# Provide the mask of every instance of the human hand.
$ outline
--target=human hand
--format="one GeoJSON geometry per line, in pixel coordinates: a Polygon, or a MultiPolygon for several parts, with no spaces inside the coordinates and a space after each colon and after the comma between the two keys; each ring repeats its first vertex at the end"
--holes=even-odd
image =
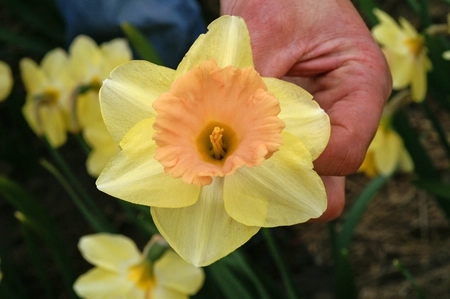
{"type": "Polygon", "coordinates": [[[322,176],[328,196],[328,208],[318,221],[328,221],[340,215],[345,204],[345,180],[343,176],[350,174],[357,170],[363,161],[367,149],[377,129],[383,107],[391,91],[392,82],[386,61],[377,44],[360,16],[349,0],[322,0],[319,5],[315,0],[286,0],[282,1],[260,0],[221,0],[221,14],[237,15],[243,17],[247,24],[250,33],[255,66],[262,76],[282,78],[298,84],[312,94],[314,98],[330,117],[331,127],[331,135],[327,147],[318,159],[314,162],[315,170],[322,176]]]}

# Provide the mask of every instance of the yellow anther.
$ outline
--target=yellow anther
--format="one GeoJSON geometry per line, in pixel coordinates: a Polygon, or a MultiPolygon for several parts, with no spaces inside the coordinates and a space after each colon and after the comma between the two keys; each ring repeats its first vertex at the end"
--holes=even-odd
{"type": "Polygon", "coordinates": [[[215,127],[212,132],[210,136],[210,141],[212,145],[211,155],[213,155],[214,159],[218,160],[222,159],[225,155],[226,146],[223,142],[222,138],[224,129],[223,128],[215,127]]]}

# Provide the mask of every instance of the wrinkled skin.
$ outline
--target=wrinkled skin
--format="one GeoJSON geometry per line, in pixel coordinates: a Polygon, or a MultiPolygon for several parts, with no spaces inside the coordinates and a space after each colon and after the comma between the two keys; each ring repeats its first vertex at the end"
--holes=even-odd
{"type": "Polygon", "coordinates": [[[281,1],[265,0],[221,0],[221,14],[236,15],[243,17],[247,24],[250,33],[255,66],[262,76],[282,78],[298,84],[313,94],[314,98],[329,115],[331,124],[331,135],[329,143],[323,153],[314,163],[316,171],[323,177],[328,197],[328,207],[324,214],[315,221],[327,221],[337,217],[342,213],[345,201],[345,176],[356,171],[362,163],[367,149],[376,131],[384,105],[391,92],[392,82],[388,66],[381,51],[361,17],[349,0],[323,0],[319,2],[312,0],[285,0],[281,1]]]}

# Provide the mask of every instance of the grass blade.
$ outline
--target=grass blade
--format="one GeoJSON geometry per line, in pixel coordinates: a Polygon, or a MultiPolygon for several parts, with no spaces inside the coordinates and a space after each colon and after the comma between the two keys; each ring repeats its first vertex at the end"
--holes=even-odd
{"type": "Polygon", "coordinates": [[[143,59],[159,65],[164,65],[163,61],[156,50],[147,39],[137,28],[130,24],[125,22],[121,24],[121,27],[127,37],[136,51],[140,56],[143,59]]]}

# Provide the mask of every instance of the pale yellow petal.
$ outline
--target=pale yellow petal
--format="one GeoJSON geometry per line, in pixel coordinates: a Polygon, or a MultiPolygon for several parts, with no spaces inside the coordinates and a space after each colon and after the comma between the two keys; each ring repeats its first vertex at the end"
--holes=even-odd
{"type": "Polygon", "coordinates": [[[387,176],[393,173],[399,165],[400,154],[402,147],[402,141],[398,134],[390,129],[386,129],[380,136],[382,137],[383,147],[379,147],[375,153],[374,158],[379,171],[381,175],[387,176]]]}
{"type": "Polygon", "coordinates": [[[43,107],[39,109],[39,118],[38,122],[40,122],[42,126],[43,132],[45,136],[53,147],[57,148],[61,146],[66,143],[67,137],[67,115],[57,107],[51,106],[49,107],[43,107]]]}
{"type": "Polygon", "coordinates": [[[190,184],[184,183],[181,178],[174,178],[170,175],[165,174],[163,166],[154,159],[155,150],[156,146],[155,142],[151,139],[154,131],[152,127],[154,119],[145,119],[136,125],[124,138],[121,144],[123,150],[110,161],[100,175],[97,181],[97,186],[100,190],[113,196],[124,200],[143,205],[174,208],[188,206],[193,204],[197,201],[200,191],[200,187],[190,184]]]}
{"type": "Polygon", "coordinates": [[[187,299],[190,297],[189,296],[183,293],[170,289],[158,285],[152,292],[152,299],[187,299]]]}
{"type": "Polygon", "coordinates": [[[70,67],[75,79],[77,82],[77,84],[86,84],[91,82],[98,74],[98,70],[100,66],[102,60],[102,56],[99,48],[95,41],[91,38],[87,36],[83,35],[78,35],[73,41],[69,48],[70,58],[70,67]]]}
{"type": "Polygon", "coordinates": [[[167,288],[178,292],[182,294],[188,294],[192,295],[198,292],[203,285],[205,276],[202,268],[198,268],[182,259],[178,254],[171,250],[167,250],[161,258],[155,262],[154,269],[154,273],[157,280],[158,284],[167,288]]]}
{"type": "Polygon", "coordinates": [[[377,42],[389,49],[396,49],[402,41],[403,33],[400,27],[392,17],[385,12],[378,9],[374,9],[374,13],[380,22],[379,24],[375,25],[372,29],[372,33],[377,42]]]}
{"type": "Polygon", "coordinates": [[[28,93],[33,93],[41,91],[46,83],[47,79],[44,73],[34,61],[28,58],[23,58],[20,62],[20,67],[21,77],[25,87],[28,93]]]}
{"type": "Polygon", "coordinates": [[[0,61],[0,101],[2,101],[7,98],[11,91],[13,84],[13,79],[11,70],[8,64],[7,64],[2,61],[0,61]]]}
{"type": "Polygon", "coordinates": [[[172,83],[174,74],[173,70],[144,61],[131,61],[115,69],[111,74],[111,79],[106,79],[100,91],[100,99],[102,114],[108,129],[116,142],[120,142],[127,132],[136,124],[143,119],[154,116],[155,114],[152,104],[161,94],[168,91],[172,83]]]}
{"type": "Polygon", "coordinates": [[[69,61],[66,52],[60,48],[56,48],[47,53],[44,57],[41,63],[41,68],[49,78],[59,78],[63,72],[66,72],[68,67],[69,61]]]}
{"type": "Polygon", "coordinates": [[[38,125],[36,115],[35,108],[33,102],[33,96],[29,94],[27,97],[26,102],[22,109],[22,113],[27,122],[30,127],[35,133],[36,135],[41,136],[42,136],[43,132],[41,127],[38,125]]]}
{"type": "Polygon", "coordinates": [[[221,68],[231,65],[239,68],[243,68],[253,66],[253,61],[249,33],[245,22],[242,18],[234,16],[222,16],[211,23],[208,27],[208,32],[199,36],[190,49],[178,67],[176,73],[176,79],[194,67],[199,65],[202,61],[207,60],[214,59],[221,68]]]}
{"type": "Polygon", "coordinates": [[[100,48],[103,58],[103,62],[101,68],[101,75],[102,79],[107,78],[112,70],[116,67],[132,59],[132,53],[130,48],[126,39],[121,38],[117,38],[107,42],[103,43],[100,48]]]}
{"type": "MultiPolygon", "coordinates": [[[[79,297],[87,299],[94,299],[129,298],[131,297],[121,297],[133,292],[129,291],[134,287],[132,283],[125,278],[120,276],[113,272],[97,268],[93,268],[78,278],[73,285],[74,290],[79,297]]],[[[143,299],[143,292],[141,292],[142,297],[143,299]]],[[[133,297],[137,299],[138,297],[133,297]]]]}
{"type": "Polygon", "coordinates": [[[402,89],[408,86],[411,82],[414,70],[414,57],[410,55],[402,55],[388,51],[384,51],[386,57],[389,65],[392,76],[393,82],[393,89],[398,90],[402,89]]]}
{"type": "Polygon", "coordinates": [[[403,17],[400,17],[399,19],[399,23],[401,26],[406,37],[410,38],[414,38],[418,37],[419,34],[418,33],[414,26],[407,20],[403,17]]]}
{"type": "Polygon", "coordinates": [[[427,66],[432,65],[425,53],[421,53],[415,62],[415,67],[413,73],[412,72],[411,93],[412,99],[416,102],[422,102],[425,98],[427,90],[427,74],[428,70],[427,66]]]}
{"type": "Polygon", "coordinates": [[[138,263],[141,258],[141,254],[136,245],[132,240],[125,236],[105,233],[99,233],[81,237],[79,242],[78,247],[84,258],[90,263],[100,268],[119,274],[125,273],[130,266],[138,263]]]}
{"type": "Polygon", "coordinates": [[[158,208],[151,208],[151,213],[158,229],[174,250],[183,258],[196,266],[206,266],[216,261],[232,252],[249,240],[251,237],[259,231],[260,227],[248,226],[244,225],[236,221],[227,214],[224,208],[223,197],[223,178],[215,177],[212,184],[202,187],[199,199],[194,205],[188,207],[176,209],[158,208]]]}
{"type": "Polygon", "coordinates": [[[103,118],[101,113],[98,92],[93,90],[84,93],[84,94],[78,96],[76,102],[76,113],[79,129],[84,129],[99,122],[103,122],[103,118]]]}
{"type": "Polygon", "coordinates": [[[89,174],[93,177],[98,177],[105,167],[110,160],[119,152],[119,148],[111,138],[111,143],[101,145],[94,148],[91,151],[86,162],[87,170],[89,174]]]}
{"type": "Polygon", "coordinates": [[[111,159],[117,154],[118,154],[120,149],[107,130],[105,124],[101,121],[95,124],[92,124],[84,129],[83,136],[89,146],[91,150],[86,163],[88,172],[92,177],[98,177],[102,171],[109,161],[111,159]]]}
{"type": "Polygon", "coordinates": [[[408,173],[413,172],[414,168],[414,163],[408,151],[403,147],[401,151],[399,165],[400,170],[408,173]]]}
{"type": "Polygon", "coordinates": [[[312,98],[312,95],[300,87],[294,84],[274,78],[265,78],[263,79],[267,86],[269,91],[273,93],[280,103],[281,111],[278,116],[286,125],[285,130],[300,139],[307,148],[314,160],[322,153],[328,142],[330,135],[330,123],[328,115],[319,106],[312,98]]]}
{"type": "Polygon", "coordinates": [[[450,60],[450,50],[448,50],[444,52],[443,53],[442,55],[444,59],[449,60],[450,60]]]}
{"type": "Polygon", "coordinates": [[[283,144],[278,152],[257,167],[249,168],[244,166],[238,169],[233,175],[225,177],[224,194],[225,209],[231,217],[237,221],[249,226],[273,227],[278,226],[291,225],[304,222],[312,218],[317,218],[326,210],[327,200],[324,186],[320,177],[313,169],[312,161],[307,149],[298,138],[288,133],[283,133],[283,144]]]}

